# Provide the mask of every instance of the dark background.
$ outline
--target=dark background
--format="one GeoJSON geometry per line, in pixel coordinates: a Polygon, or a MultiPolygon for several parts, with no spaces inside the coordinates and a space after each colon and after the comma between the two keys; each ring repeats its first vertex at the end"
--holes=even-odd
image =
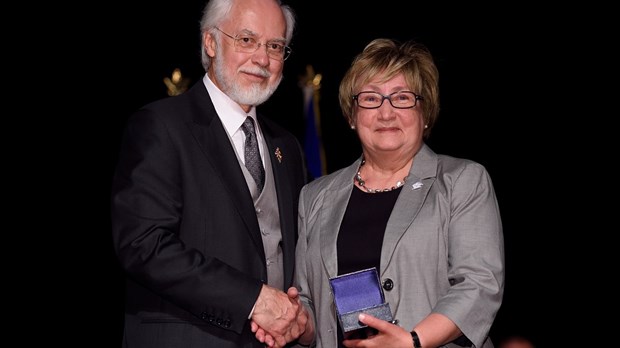
{"type": "MultiPolygon", "coordinates": [[[[540,347],[551,346],[556,335],[548,324],[558,305],[555,290],[559,260],[556,242],[549,239],[568,224],[558,224],[571,212],[564,208],[565,199],[558,171],[564,160],[566,133],[566,94],[561,89],[572,83],[567,64],[576,58],[568,53],[580,29],[572,23],[565,9],[542,10],[520,5],[497,7],[468,3],[431,5],[425,2],[383,1],[368,3],[349,1],[286,1],[295,9],[298,21],[292,44],[293,53],[285,64],[285,78],[275,95],[259,109],[303,140],[303,103],[299,80],[309,64],[323,76],[320,102],[321,128],[329,173],[349,164],[361,154],[358,141],[340,113],[337,97],[340,80],[353,58],[371,40],[378,37],[419,40],[430,48],[440,72],[441,108],[439,119],[427,143],[437,152],[471,159],[485,165],[493,179],[500,206],[504,228],[506,256],[506,285],[504,301],[491,332],[494,341],[512,332],[529,336],[540,347]]],[[[98,191],[96,239],[89,243],[90,250],[103,250],[103,267],[96,267],[97,279],[91,291],[104,292],[97,316],[106,324],[92,328],[92,335],[103,339],[106,346],[120,346],[123,310],[123,277],[113,255],[109,216],[109,191],[112,172],[116,163],[121,133],[127,118],[143,104],[167,96],[163,79],[178,67],[192,84],[201,80],[199,22],[205,1],[138,1],[110,6],[93,48],[104,61],[96,70],[104,85],[99,88],[93,112],[101,115],[91,127],[104,136],[97,140],[104,149],[96,174],[98,191]]]]}

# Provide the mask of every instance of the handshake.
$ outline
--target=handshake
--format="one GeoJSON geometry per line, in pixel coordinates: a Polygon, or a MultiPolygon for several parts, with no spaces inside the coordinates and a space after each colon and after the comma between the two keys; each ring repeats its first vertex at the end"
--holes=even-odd
{"type": "Polygon", "coordinates": [[[251,316],[251,330],[254,332],[257,339],[269,347],[281,347],[299,338],[301,344],[309,344],[312,340],[314,333],[313,322],[309,318],[308,312],[301,301],[299,295],[298,290],[294,287],[289,288],[287,293],[267,285],[263,285],[251,316]]]}

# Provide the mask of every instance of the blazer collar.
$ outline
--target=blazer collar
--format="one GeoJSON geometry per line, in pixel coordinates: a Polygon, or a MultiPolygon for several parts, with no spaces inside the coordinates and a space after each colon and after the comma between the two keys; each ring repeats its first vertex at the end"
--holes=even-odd
{"type": "Polygon", "coordinates": [[[325,195],[323,201],[323,207],[321,213],[321,254],[325,268],[330,278],[337,276],[338,272],[337,267],[337,239],[340,226],[349,201],[354,184],[353,178],[357,171],[361,162],[361,156],[352,164],[335,173],[331,183],[325,190],[325,195]]]}
{"type": "MultiPolygon", "coordinates": [[[[387,225],[383,243],[380,275],[389,264],[398,241],[411,225],[418,213],[435,180],[437,169],[437,156],[428,146],[424,144],[415,156],[407,181],[403,187],[395,205],[394,210],[387,225]]],[[[353,178],[357,171],[361,162],[361,156],[353,164],[334,173],[332,182],[326,187],[321,216],[321,253],[323,262],[329,277],[334,277],[338,275],[337,264],[337,240],[339,229],[347,207],[354,185],[353,178]]]]}
{"type": "Polygon", "coordinates": [[[393,211],[386,227],[381,254],[381,267],[380,274],[383,274],[391,262],[397,243],[401,240],[404,233],[409,230],[425,201],[436,178],[437,168],[437,156],[428,146],[424,145],[414,157],[413,164],[408,176],[407,181],[403,187],[394,207],[393,211]]]}

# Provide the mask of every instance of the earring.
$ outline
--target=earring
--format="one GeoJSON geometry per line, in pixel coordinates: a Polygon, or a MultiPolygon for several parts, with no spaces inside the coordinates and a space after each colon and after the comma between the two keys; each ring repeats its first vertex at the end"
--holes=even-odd
{"type": "Polygon", "coordinates": [[[355,126],[353,125],[350,126],[351,129],[355,129],[355,126]]]}
{"type": "Polygon", "coordinates": [[[428,125],[426,125],[425,124],[424,129],[427,129],[428,127],[428,125]]]}

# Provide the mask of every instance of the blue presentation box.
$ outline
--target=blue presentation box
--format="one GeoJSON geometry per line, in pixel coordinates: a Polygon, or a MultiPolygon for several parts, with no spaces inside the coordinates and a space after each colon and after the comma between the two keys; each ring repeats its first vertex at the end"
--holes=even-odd
{"type": "Polygon", "coordinates": [[[338,276],[330,279],[330,283],[337,311],[338,319],[344,333],[367,327],[358,320],[359,313],[366,313],[381,319],[392,322],[393,318],[389,305],[385,302],[383,290],[381,286],[376,268],[370,268],[338,276]]]}

